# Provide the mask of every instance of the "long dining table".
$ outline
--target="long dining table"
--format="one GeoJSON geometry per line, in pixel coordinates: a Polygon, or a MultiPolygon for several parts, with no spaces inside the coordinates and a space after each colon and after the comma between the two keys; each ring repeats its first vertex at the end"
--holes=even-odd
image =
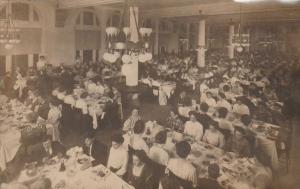
{"type": "Polygon", "coordinates": [[[247,189],[254,189],[254,181],[256,173],[264,168],[260,165],[256,163],[254,158],[241,158],[236,154],[232,152],[227,152],[222,149],[206,143],[199,141],[194,140],[193,138],[182,133],[177,132],[159,125],[156,122],[150,121],[146,123],[146,128],[143,137],[147,142],[149,146],[153,145],[155,136],[159,131],[167,131],[167,140],[164,149],[168,152],[170,157],[176,157],[176,151],[175,146],[176,142],[184,140],[189,142],[191,145],[191,152],[187,159],[196,167],[197,173],[199,178],[208,178],[208,166],[213,163],[217,163],[220,167],[220,173],[221,175],[218,179],[219,184],[226,189],[240,189],[243,187],[247,189]]]}
{"type": "Polygon", "coordinates": [[[21,172],[20,176],[16,180],[16,182],[25,183],[31,183],[40,178],[47,178],[51,180],[52,186],[53,189],[134,189],[134,187],[130,185],[121,178],[116,175],[103,165],[101,164],[93,167],[89,167],[85,169],[82,169],[84,161],[91,161],[91,157],[88,156],[82,153],[82,148],[77,146],[68,150],[66,154],[67,154],[68,158],[60,158],[56,156],[48,160],[39,166],[35,165],[27,165],[21,172]]]}

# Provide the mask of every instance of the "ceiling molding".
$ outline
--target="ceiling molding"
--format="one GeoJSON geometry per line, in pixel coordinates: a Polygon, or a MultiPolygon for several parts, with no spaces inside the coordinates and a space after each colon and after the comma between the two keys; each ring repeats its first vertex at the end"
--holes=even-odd
{"type": "MultiPolygon", "coordinates": [[[[240,14],[240,4],[232,2],[225,2],[223,3],[216,3],[197,5],[187,6],[175,7],[156,9],[149,10],[145,10],[141,11],[144,16],[151,17],[175,17],[194,16],[199,15],[199,10],[203,14],[208,16],[213,15],[240,14]]],[[[268,12],[272,12],[286,10],[300,10],[300,4],[294,5],[290,5],[268,2],[268,3],[243,4],[241,13],[247,13],[268,12]]]]}
{"type": "Polygon", "coordinates": [[[59,8],[62,9],[75,8],[88,7],[92,6],[107,5],[117,3],[121,3],[125,1],[123,0],[60,0],[58,1],[59,5],[59,8]]]}

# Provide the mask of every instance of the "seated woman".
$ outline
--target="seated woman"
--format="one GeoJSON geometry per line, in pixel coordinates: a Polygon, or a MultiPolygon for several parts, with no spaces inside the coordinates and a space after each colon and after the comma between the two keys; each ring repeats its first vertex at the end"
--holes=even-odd
{"type": "Polygon", "coordinates": [[[218,95],[219,99],[216,104],[216,107],[219,108],[223,107],[227,109],[228,111],[232,111],[232,106],[226,99],[226,97],[224,93],[220,92],[219,93],[218,95]]]}
{"type": "Polygon", "coordinates": [[[196,117],[196,113],[195,112],[191,112],[189,113],[190,117],[190,120],[185,123],[184,133],[195,138],[195,140],[201,141],[200,140],[202,139],[203,133],[203,126],[197,121],[196,117]]]}
{"type": "Polygon", "coordinates": [[[224,135],[225,139],[226,139],[231,136],[232,133],[233,135],[234,129],[234,128],[232,124],[229,120],[225,119],[227,118],[228,110],[224,107],[222,107],[218,109],[217,113],[217,117],[219,117],[215,120],[218,121],[219,128],[220,132],[224,135]]]}
{"type": "Polygon", "coordinates": [[[178,158],[171,158],[168,163],[167,167],[167,171],[171,172],[168,174],[173,174],[177,177],[179,178],[181,185],[183,185],[187,187],[188,188],[195,187],[197,186],[197,182],[198,176],[197,178],[196,168],[186,159],[191,151],[191,147],[189,143],[185,141],[181,141],[176,144],[176,153],[178,156],[178,158]]]}
{"type": "Polygon", "coordinates": [[[221,187],[217,180],[220,175],[220,169],[218,164],[210,164],[208,167],[208,178],[203,178],[199,179],[199,189],[223,189],[223,187],[221,187]]]}
{"type": "Polygon", "coordinates": [[[166,166],[168,162],[169,158],[169,154],[167,152],[163,147],[163,146],[166,142],[167,137],[167,133],[164,131],[160,131],[155,137],[155,142],[151,148],[150,149],[149,154],[149,158],[153,161],[161,165],[162,165],[166,166]]]}
{"type": "Polygon", "coordinates": [[[236,104],[234,104],[233,109],[233,113],[235,113],[237,115],[242,115],[247,114],[245,115],[250,115],[250,111],[247,105],[246,105],[242,102],[242,98],[241,97],[237,97],[239,98],[236,98],[236,104]]]}
{"type": "Polygon", "coordinates": [[[209,129],[206,130],[204,135],[203,137],[203,141],[207,143],[215,146],[221,148],[223,147],[225,142],[224,140],[224,136],[218,129],[218,122],[214,121],[213,120],[210,124],[209,129]]]}
{"type": "Polygon", "coordinates": [[[170,116],[167,119],[167,127],[168,127],[174,130],[179,132],[183,132],[184,130],[184,125],[182,121],[179,117],[175,112],[175,110],[171,110],[170,112],[170,116]]]}
{"type": "Polygon", "coordinates": [[[123,145],[124,141],[124,140],[123,136],[119,134],[116,134],[111,137],[112,143],[112,147],[110,148],[109,155],[108,159],[107,166],[110,170],[116,174],[121,177],[125,174],[127,170],[128,160],[128,153],[126,149],[123,145]]]}
{"type": "Polygon", "coordinates": [[[216,105],[216,101],[212,96],[212,92],[208,91],[204,94],[202,92],[201,100],[202,104],[204,101],[207,105],[208,104],[209,107],[215,107],[216,105]]]}
{"type": "Polygon", "coordinates": [[[131,115],[124,123],[123,131],[132,131],[136,122],[139,120],[141,120],[141,117],[140,117],[138,109],[133,109],[131,115]]]}
{"type": "Polygon", "coordinates": [[[151,167],[147,164],[147,158],[148,158],[146,154],[143,150],[138,150],[133,152],[132,161],[129,166],[127,176],[125,180],[136,189],[154,189],[155,185],[153,179],[153,175],[151,167]]]}
{"type": "Polygon", "coordinates": [[[61,142],[59,126],[60,126],[60,120],[62,115],[61,111],[61,107],[58,100],[54,99],[52,99],[49,103],[50,109],[48,114],[47,125],[47,134],[52,136],[53,141],[56,141],[61,142]]]}

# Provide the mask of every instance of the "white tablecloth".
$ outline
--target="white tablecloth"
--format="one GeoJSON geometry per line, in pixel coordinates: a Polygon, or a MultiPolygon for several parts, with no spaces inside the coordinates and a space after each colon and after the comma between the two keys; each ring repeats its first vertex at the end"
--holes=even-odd
{"type": "Polygon", "coordinates": [[[95,167],[91,167],[85,170],[84,171],[80,170],[81,165],[77,161],[71,158],[65,162],[66,170],[61,172],[59,171],[60,165],[59,161],[55,158],[58,163],[51,165],[47,165],[40,167],[37,175],[31,177],[26,174],[26,170],[22,171],[17,181],[20,182],[28,182],[44,176],[50,179],[54,189],[56,185],[62,182],[66,183],[64,189],[134,189],[134,187],[128,184],[119,177],[110,171],[105,167],[103,165],[99,165],[95,167]],[[108,170],[109,173],[103,177],[98,176],[95,170],[108,170]],[[70,174],[71,169],[73,172],[73,174],[70,174]]]}
{"type": "MultiPolygon", "coordinates": [[[[7,128],[7,130],[3,132],[0,131],[0,166],[1,170],[5,170],[6,168],[6,163],[10,162],[15,156],[19,149],[19,148],[21,145],[20,141],[21,135],[20,131],[17,130],[13,128],[7,128]]],[[[0,127],[4,127],[2,126],[0,126],[0,127]]]]}

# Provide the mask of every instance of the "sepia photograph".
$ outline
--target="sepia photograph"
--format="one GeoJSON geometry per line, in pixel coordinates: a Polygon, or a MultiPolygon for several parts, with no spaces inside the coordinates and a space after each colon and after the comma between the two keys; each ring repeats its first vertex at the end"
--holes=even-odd
{"type": "Polygon", "coordinates": [[[300,0],[0,0],[0,189],[300,189],[300,0]]]}

